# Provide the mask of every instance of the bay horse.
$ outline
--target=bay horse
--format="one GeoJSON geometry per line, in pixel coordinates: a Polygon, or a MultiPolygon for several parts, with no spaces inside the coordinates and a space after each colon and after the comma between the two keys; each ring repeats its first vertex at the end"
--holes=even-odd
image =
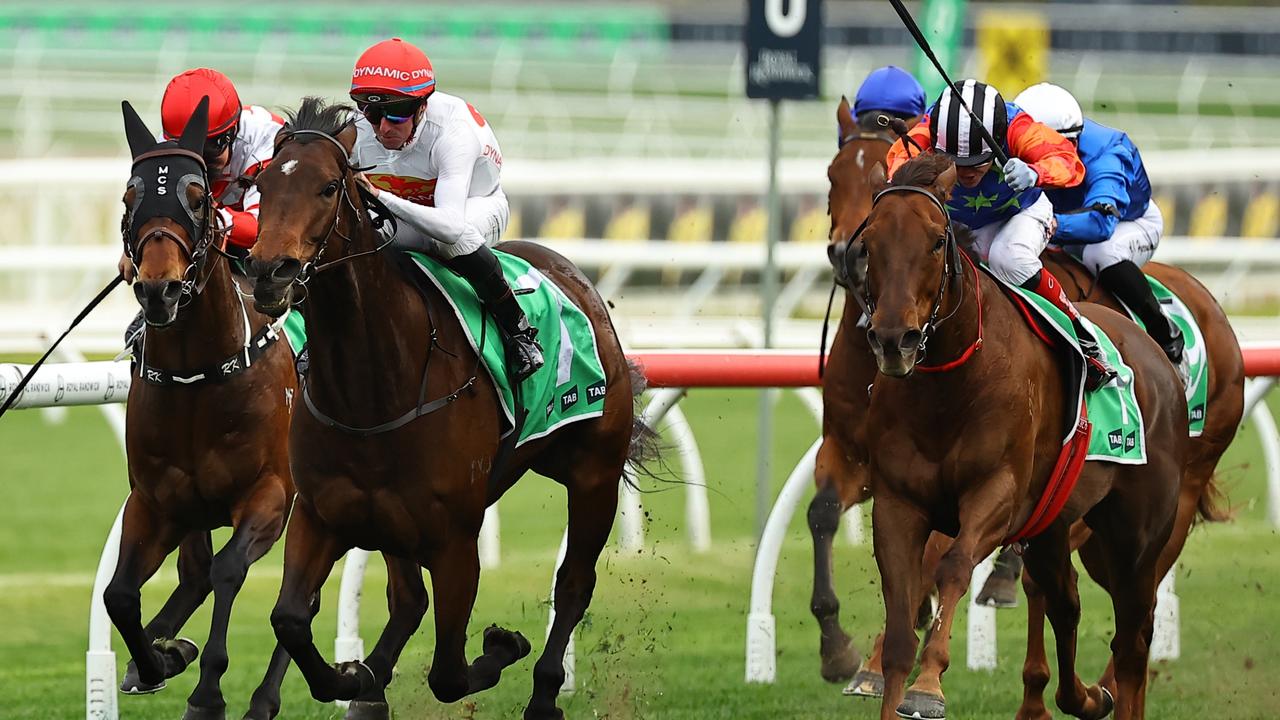
{"type": "MultiPolygon", "coordinates": [[[[226,636],[232,605],[251,564],[269,550],[282,533],[294,495],[286,446],[293,397],[297,384],[291,352],[264,315],[248,307],[217,244],[207,174],[201,154],[207,127],[207,98],[198,107],[178,141],[158,143],[128,102],[123,103],[124,121],[133,159],[132,177],[123,198],[127,210],[122,225],[125,248],[137,271],[134,289],[146,322],[135,360],[137,370],[128,395],[126,439],[130,492],[125,504],[117,567],[104,595],[106,609],[133,656],[121,688],[126,694],[155,692],[197,658],[197,646],[176,634],[212,591],[214,604],[208,643],[200,660],[200,680],[187,701],[186,719],[224,718],[226,706],[219,683],[228,666],[226,636]],[[179,586],[145,629],[141,624],[140,588],[177,547],[179,586]],[[231,539],[213,555],[210,530],[231,525],[231,539]]],[[[279,688],[290,659],[278,645],[245,717],[264,720],[275,716],[280,706],[279,688]]]]}
{"type": "MultiPolygon", "coordinates": [[[[870,474],[874,479],[873,538],[886,609],[881,720],[902,717],[942,718],[946,713],[940,678],[949,665],[951,626],[975,565],[1027,523],[1047,487],[1067,434],[1065,385],[1054,353],[1031,331],[999,286],[960,251],[945,206],[957,176],[947,157],[927,152],[901,166],[893,183],[878,193],[866,224],[843,256],[851,290],[870,315],[867,334],[879,371],[871,394],[866,427],[870,474]],[[921,671],[909,689],[903,687],[916,655],[915,612],[927,587],[920,582],[926,545],[935,531],[954,538],[936,567],[940,607],[921,657],[921,671]]],[[[1102,718],[1114,709],[1119,720],[1144,717],[1147,662],[1160,557],[1173,530],[1189,443],[1186,402],[1176,373],[1154,341],[1126,317],[1098,305],[1083,304],[1080,309],[1111,338],[1134,373],[1133,385],[1143,417],[1148,462],[1141,466],[1087,461],[1060,515],[1025,545],[1026,568],[1041,593],[1055,633],[1059,671],[1058,706],[1079,718],[1102,718]],[[1105,566],[1115,614],[1114,653],[1116,693],[1081,682],[1074,665],[1080,607],[1071,555],[1070,527],[1081,519],[1092,532],[1098,560],[1105,566]]]]}
{"type": "MultiPolygon", "coordinates": [[[[815,581],[811,609],[820,623],[822,676],[833,683],[856,677],[853,684],[861,695],[880,696],[880,635],[871,656],[859,667],[858,654],[838,618],[839,605],[831,575],[832,540],[842,513],[872,495],[866,472],[866,445],[862,433],[869,387],[877,374],[863,328],[858,326],[862,311],[848,294],[825,371],[823,441],[815,475],[817,491],[809,509],[809,523],[815,548],[815,581]]],[[[1171,289],[1189,307],[1203,333],[1209,360],[1207,405],[1204,432],[1192,440],[1174,533],[1160,561],[1162,572],[1173,566],[1196,519],[1221,522],[1230,514],[1220,506],[1219,491],[1214,482],[1215,468],[1233,439],[1243,413],[1244,365],[1238,342],[1220,305],[1203,285],[1182,269],[1151,261],[1143,269],[1171,289]]],[[[836,112],[842,143],[828,171],[830,177],[829,209],[833,250],[850,237],[870,213],[873,184],[882,184],[889,138],[874,129],[878,125],[859,126],[843,99],[836,112]]],[[[1070,300],[1096,302],[1119,312],[1125,312],[1120,303],[1093,281],[1086,268],[1065,252],[1050,250],[1042,254],[1042,261],[1060,280],[1070,300]]],[[[1020,564],[998,565],[982,594],[1014,599],[1020,564]]],[[[943,548],[935,541],[930,547],[930,558],[936,560],[943,548]]]]}
{"type": "Polygon", "coordinates": [[[262,194],[259,238],[250,255],[250,274],[256,276],[255,304],[268,314],[280,314],[298,300],[308,322],[310,369],[302,388],[309,411],[297,413],[289,435],[298,497],[286,540],[284,577],[272,620],[275,632],[301,670],[316,700],[351,699],[353,715],[386,717],[385,692],[397,658],[429,606],[420,568],[429,569],[435,590],[435,652],[426,680],[437,699],[449,703],[497,684],[502,670],[530,653],[530,643],[518,633],[491,626],[484,633],[483,654],[469,664],[464,650],[478,582],[477,538],[485,509],[530,469],[564,484],[568,497],[568,545],[555,585],[555,617],[543,654],[533,668],[534,688],[524,718],[560,718],[555,699],[564,679],[563,656],[573,630],[589,604],[596,580],[595,564],[612,528],[624,463],[639,459],[654,436],[639,421],[633,407],[643,379],[624,356],[604,303],[583,274],[558,253],[531,243],[503,243],[502,250],[521,256],[562,289],[591,320],[607,380],[603,416],[569,424],[514,449],[497,465],[503,423],[493,382],[479,368],[464,331],[437,290],[414,285],[375,230],[348,158],[357,134],[350,108],[306,97],[279,137],[274,163],[257,177],[262,194]],[[308,608],[338,558],[351,547],[381,550],[388,559],[389,622],[367,660],[337,667],[327,664],[313,643],[308,608]],[[382,433],[375,425],[405,412],[414,420],[382,433]]]}

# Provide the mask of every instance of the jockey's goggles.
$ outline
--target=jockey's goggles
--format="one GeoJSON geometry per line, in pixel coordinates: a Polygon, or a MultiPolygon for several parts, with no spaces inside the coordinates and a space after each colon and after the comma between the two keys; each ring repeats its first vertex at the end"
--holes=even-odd
{"type": "Polygon", "coordinates": [[[234,126],[222,134],[216,136],[207,138],[203,146],[202,155],[207,164],[217,160],[226,149],[231,145],[235,138],[238,130],[238,126],[234,126]]]}
{"type": "Polygon", "coordinates": [[[412,120],[423,103],[418,97],[395,102],[373,103],[357,103],[358,108],[369,122],[375,126],[379,124],[384,118],[394,124],[401,124],[412,120]]]}

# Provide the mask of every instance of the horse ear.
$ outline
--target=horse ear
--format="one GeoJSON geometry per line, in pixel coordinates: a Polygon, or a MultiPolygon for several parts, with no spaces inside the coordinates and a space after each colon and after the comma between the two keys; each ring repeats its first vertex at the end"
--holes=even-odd
{"type": "Polygon", "coordinates": [[[339,131],[335,137],[344,148],[349,156],[350,156],[357,138],[357,127],[354,121],[348,123],[339,131]]]}
{"type": "Polygon", "coordinates": [[[868,174],[868,182],[873,194],[878,194],[888,187],[888,183],[885,166],[881,162],[877,161],[868,174]]]}
{"type": "Polygon", "coordinates": [[[157,144],[154,136],[128,101],[122,101],[123,121],[127,139],[133,158],[137,157],[151,149],[157,144]]]}
{"type": "Polygon", "coordinates": [[[856,125],[849,102],[845,96],[842,96],[837,109],[837,120],[840,138],[841,139],[848,137],[856,131],[856,125]]]}
{"type": "Polygon", "coordinates": [[[930,189],[937,198],[944,204],[950,199],[954,186],[957,181],[957,172],[955,164],[950,164],[946,170],[939,174],[931,186],[930,189]]]}
{"type": "Polygon", "coordinates": [[[180,148],[197,153],[202,153],[208,129],[208,112],[209,100],[208,96],[204,96],[188,121],[178,142],[180,148]]]}

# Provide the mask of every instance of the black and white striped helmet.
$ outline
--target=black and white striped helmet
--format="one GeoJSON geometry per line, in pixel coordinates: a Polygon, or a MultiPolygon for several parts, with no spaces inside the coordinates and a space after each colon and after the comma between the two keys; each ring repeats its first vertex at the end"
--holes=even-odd
{"type": "MultiPolygon", "coordinates": [[[[957,99],[956,88],[946,87],[929,115],[935,150],[952,156],[958,166],[976,166],[991,160],[994,154],[970,115],[957,99]]],[[[1008,126],[1007,109],[1004,99],[995,88],[972,79],[958,82],[959,96],[1000,145],[1004,144],[1008,126]]]]}

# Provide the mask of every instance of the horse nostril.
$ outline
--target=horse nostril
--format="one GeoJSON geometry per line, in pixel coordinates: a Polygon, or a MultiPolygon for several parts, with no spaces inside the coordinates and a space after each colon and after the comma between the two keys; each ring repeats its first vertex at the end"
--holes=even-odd
{"type": "Polygon", "coordinates": [[[903,334],[899,341],[899,348],[905,353],[913,351],[918,348],[923,335],[921,331],[912,329],[903,334]]]}
{"type": "Polygon", "coordinates": [[[879,339],[874,329],[868,328],[866,335],[869,344],[873,350],[881,350],[881,345],[879,339]]]}
{"type": "Polygon", "coordinates": [[[298,259],[294,258],[285,258],[277,261],[271,271],[270,276],[273,281],[285,283],[291,283],[297,278],[301,271],[302,265],[298,259]]]}
{"type": "Polygon", "coordinates": [[[173,280],[165,283],[162,292],[162,298],[167,302],[176,302],[180,297],[182,290],[182,281],[173,280]]]}

